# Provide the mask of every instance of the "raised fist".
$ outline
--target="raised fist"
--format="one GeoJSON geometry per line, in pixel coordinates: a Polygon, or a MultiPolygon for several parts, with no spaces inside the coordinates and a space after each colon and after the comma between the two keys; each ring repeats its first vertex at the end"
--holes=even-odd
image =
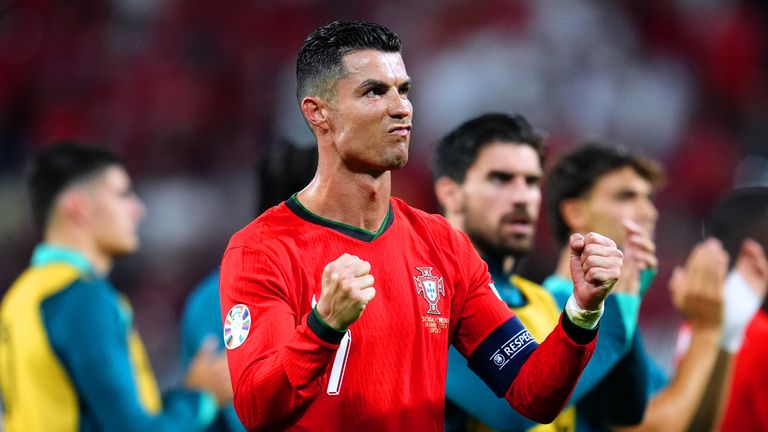
{"type": "Polygon", "coordinates": [[[366,306],[375,297],[374,278],[370,273],[371,268],[370,264],[356,256],[345,254],[327,265],[324,269],[322,277],[322,291],[316,307],[317,312],[322,320],[331,327],[338,330],[346,330],[349,326],[360,318],[366,306]]]}
{"type": "Polygon", "coordinates": [[[577,305],[584,310],[591,311],[598,310],[618,279],[622,270],[623,254],[617,247],[614,241],[597,233],[589,233],[585,236],[575,233],[569,238],[570,258],[570,269],[574,287],[573,295],[577,305]]]}

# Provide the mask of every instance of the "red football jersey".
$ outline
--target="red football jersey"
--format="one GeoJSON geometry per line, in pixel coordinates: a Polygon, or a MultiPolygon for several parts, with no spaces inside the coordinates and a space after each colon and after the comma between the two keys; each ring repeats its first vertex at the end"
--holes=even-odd
{"type": "Polygon", "coordinates": [[[761,309],[755,315],[747,328],[744,341],[740,351],[736,357],[729,398],[725,415],[720,430],[724,432],[763,431],[768,431],[768,370],[765,366],[768,359],[768,313],[761,309]]]}
{"type": "MultiPolygon", "coordinates": [[[[453,229],[442,217],[421,212],[393,197],[383,227],[375,234],[317,217],[293,198],[269,210],[233,236],[222,260],[220,287],[225,337],[236,411],[247,429],[340,430],[443,431],[448,344],[453,343],[468,359],[489,336],[512,319],[512,313],[495,293],[487,267],[465,235],[453,229]],[[312,310],[321,293],[322,269],[345,252],[370,262],[376,295],[344,337],[320,326],[312,310]]],[[[568,336],[575,333],[565,320],[539,348],[524,329],[489,351],[491,367],[504,368],[519,346],[530,346],[532,353],[501,392],[520,413],[541,421],[551,420],[562,409],[594,348],[594,341],[581,345],[568,336]]]]}

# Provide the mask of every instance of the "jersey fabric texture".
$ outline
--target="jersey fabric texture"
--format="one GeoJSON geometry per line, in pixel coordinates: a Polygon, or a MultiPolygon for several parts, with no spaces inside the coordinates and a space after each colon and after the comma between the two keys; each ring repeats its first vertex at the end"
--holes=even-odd
{"type": "Polygon", "coordinates": [[[161,430],[199,430],[210,422],[215,411],[215,402],[211,396],[200,392],[180,391],[168,394],[165,400],[161,401],[154,375],[141,340],[133,327],[133,317],[127,299],[116,291],[108,281],[95,273],[83,256],[72,250],[41,244],[35,250],[30,267],[14,283],[4,297],[0,309],[0,388],[2,392],[5,431],[84,431],[111,430],[132,431],[161,430]]]}
{"type": "Polygon", "coordinates": [[[743,344],[737,356],[734,369],[729,400],[727,406],[726,413],[721,428],[723,432],[740,431],[768,431],[768,370],[765,365],[768,361],[768,313],[761,309],[757,313],[748,326],[743,344]]]}
{"type": "MultiPolygon", "coordinates": [[[[607,298],[596,349],[570,399],[568,408],[552,424],[542,425],[531,422],[494,397],[467,368],[461,355],[454,349],[450,350],[447,384],[447,397],[450,407],[464,412],[472,417],[468,422],[452,418],[457,415],[448,411],[447,416],[449,424],[454,424],[458,430],[472,429],[478,422],[495,430],[504,431],[573,431],[576,426],[575,419],[579,413],[572,407],[607,376],[611,370],[625,355],[630,347],[626,340],[627,334],[615,296],[607,298]]],[[[558,301],[557,297],[539,285],[516,275],[510,276],[502,272],[502,264],[499,260],[486,259],[496,288],[500,296],[538,340],[542,340],[554,329],[559,314],[572,291],[572,285],[567,292],[560,293],[565,296],[558,301]]],[[[637,417],[642,415],[643,404],[635,408],[641,412],[625,416],[620,422],[624,424],[635,422],[637,417]]]]}
{"type": "MultiPolygon", "coordinates": [[[[181,343],[181,370],[186,371],[194,357],[206,341],[210,339],[215,340],[219,352],[223,352],[224,346],[222,335],[222,323],[219,294],[219,272],[217,269],[199,283],[188,297],[182,314],[181,323],[182,338],[181,343]]],[[[231,403],[221,409],[214,422],[207,428],[205,432],[232,432],[245,430],[237,416],[231,403]]]]}
{"type": "MultiPolygon", "coordinates": [[[[647,270],[640,273],[640,294],[612,293],[606,301],[606,312],[602,319],[601,337],[605,335],[609,327],[613,330],[625,332],[623,338],[615,334],[614,343],[624,343],[625,354],[617,362],[615,358],[612,363],[597,352],[586,369],[582,381],[592,381],[587,393],[576,398],[577,418],[576,430],[580,432],[608,431],[612,425],[626,425],[637,424],[642,420],[646,405],[653,395],[667,384],[666,375],[644,349],[641,333],[636,324],[640,300],[652,282],[655,275],[655,270],[647,270]],[[596,379],[598,374],[604,376],[602,380],[596,379]]],[[[573,287],[572,281],[557,275],[550,275],[542,284],[552,295],[563,308],[573,287]]]]}
{"type": "MultiPolygon", "coordinates": [[[[454,230],[442,217],[423,213],[392,197],[383,226],[375,233],[325,220],[304,209],[295,197],[269,210],[232,237],[222,261],[220,290],[227,342],[235,408],[247,429],[338,430],[443,430],[448,346],[452,343],[468,359],[477,351],[487,352],[486,341],[508,326],[520,325],[507,306],[494,295],[487,267],[464,235],[454,230]],[[313,310],[313,303],[320,298],[322,269],[345,252],[369,261],[377,294],[345,334],[323,327],[313,310]]],[[[596,332],[580,329],[563,317],[551,336],[533,351],[503,396],[529,417],[552,420],[563,407],[593,349],[596,332]]],[[[500,343],[495,354],[483,360],[502,375],[516,367],[504,368],[515,349],[508,344],[528,340],[514,336],[500,343]]]]}

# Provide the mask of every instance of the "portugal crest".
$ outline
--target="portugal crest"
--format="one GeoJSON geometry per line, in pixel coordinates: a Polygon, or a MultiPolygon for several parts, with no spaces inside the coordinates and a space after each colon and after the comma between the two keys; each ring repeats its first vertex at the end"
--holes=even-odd
{"type": "Polygon", "coordinates": [[[422,295],[429,304],[429,309],[427,310],[427,314],[439,315],[442,313],[436,308],[441,294],[445,298],[445,291],[443,283],[443,278],[432,274],[432,267],[416,267],[417,270],[421,272],[421,275],[413,277],[417,288],[417,295],[422,295]]]}

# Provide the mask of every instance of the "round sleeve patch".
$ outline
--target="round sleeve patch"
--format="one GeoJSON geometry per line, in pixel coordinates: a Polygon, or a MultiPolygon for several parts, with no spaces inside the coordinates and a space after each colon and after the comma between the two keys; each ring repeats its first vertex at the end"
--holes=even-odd
{"type": "Polygon", "coordinates": [[[240,346],[247,338],[251,324],[251,316],[248,307],[243,304],[237,304],[230,309],[226,316],[223,332],[224,342],[227,349],[234,349],[240,346]]]}

